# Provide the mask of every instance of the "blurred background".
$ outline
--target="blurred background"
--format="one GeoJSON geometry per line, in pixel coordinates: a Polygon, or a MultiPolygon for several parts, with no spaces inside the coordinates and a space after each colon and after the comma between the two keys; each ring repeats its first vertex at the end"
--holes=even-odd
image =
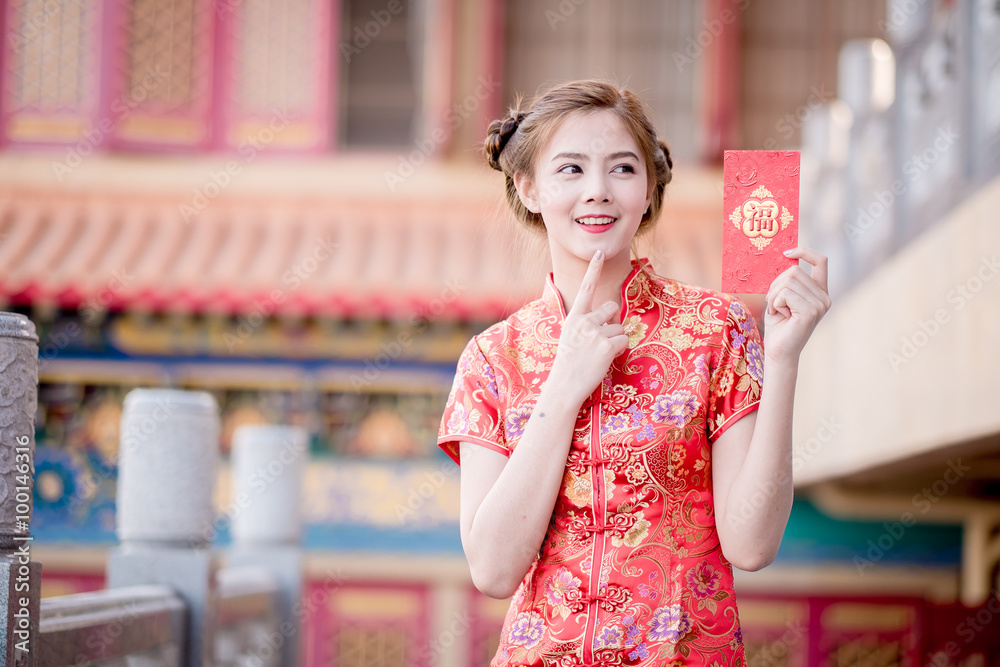
{"type": "MultiPolygon", "coordinates": [[[[325,602],[303,617],[302,665],[456,667],[489,664],[507,604],[480,596],[471,584],[458,535],[458,469],[435,447],[437,428],[459,353],[470,337],[538,295],[549,267],[544,241],[522,231],[503,208],[501,176],[485,167],[478,153],[487,126],[517,96],[572,78],[607,77],[646,100],[676,159],[664,216],[640,246],[661,275],[716,289],[720,288],[723,149],[802,150],[801,240],[829,255],[834,306],[805,351],[796,401],[795,446],[796,501],[777,562],[761,572],[736,576],[745,643],[752,665],[1000,665],[1000,608],[995,597],[1000,549],[1000,222],[1000,3],[978,0],[5,0],[0,13],[0,308],[27,314],[40,328],[34,554],[43,565],[43,596],[100,589],[115,533],[115,494],[123,396],[135,386],[208,390],[221,406],[223,458],[238,425],[276,422],[306,428],[310,451],[303,489],[306,595],[323,590],[325,602]]],[[[215,495],[220,518],[230,509],[229,470],[224,460],[215,495]]],[[[229,541],[226,520],[220,520],[217,544],[229,541]]]]}

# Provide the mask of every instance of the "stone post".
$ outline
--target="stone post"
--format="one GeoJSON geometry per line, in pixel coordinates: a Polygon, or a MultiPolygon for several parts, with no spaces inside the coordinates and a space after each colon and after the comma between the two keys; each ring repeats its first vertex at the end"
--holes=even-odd
{"type": "Polygon", "coordinates": [[[3,665],[27,667],[37,664],[34,658],[38,651],[41,565],[31,560],[30,553],[31,538],[29,529],[33,506],[34,444],[34,428],[37,405],[38,361],[38,339],[34,325],[26,316],[0,311],[0,655],[3,665]]]}
{"type": "Polygon", "coordinates": [[[245,425],[234,432],[232,456],[233,515],[232,524],[233,545],[227,560],[230,566],[256,566],[266,568],[275,575],[281,588],[279,636],[267,639],[270,645],[281,651],[281,666],[288,667],[298,666],[298,647],[301,641],[301,620],[292,610],[301,597],[303,560],[300,544],[301,532],[301,493],[303,473],[308,456],[307,432],[297,427],[267,425],[245,425]]]}
{"type": "Polygon", "coordinates": [[[117,496],[117,530],[121,545],[109,553],[107,580],[109,588],[148,584],[163,584],[172,587],[184,600],[188,609],[188,643],[185,664],[210,667],[213,663],[215,612],[215,576],[217,568],[205,528],[213,521],[212,495],[217,474],[220,427],[219,411],[215,400],[208,393],[165,389],[135,389],[126,396],[122,415],[117,496]]]}

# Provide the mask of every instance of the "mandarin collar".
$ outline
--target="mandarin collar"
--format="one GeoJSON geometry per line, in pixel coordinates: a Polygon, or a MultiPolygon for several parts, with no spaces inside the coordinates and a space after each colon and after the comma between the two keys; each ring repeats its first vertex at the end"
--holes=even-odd
{"type": "MultiPolygon", "coordinates": [[[[644,286],[648,283],[644,280],[635,281],[638,276],[645,271],[651,271],[649,259],[645,258],[631,259],[632,269],[622,284],[621,290],[622,318],[626,315],[631,306],[645,290],[644,286]],[[630,289],[633,282],[637,282],[637,289],[630,289]]],[[[564,320],[566,316],[564,301],[555,285],[553,272],[548,272],[542,298],[543,302],[558,314],[560,321],[564,320]]]]}

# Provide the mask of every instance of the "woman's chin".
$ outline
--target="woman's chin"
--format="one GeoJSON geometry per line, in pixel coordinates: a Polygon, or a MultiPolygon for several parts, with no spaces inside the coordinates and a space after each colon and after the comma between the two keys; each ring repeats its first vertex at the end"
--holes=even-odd
{"type": "Polygon", "coordinates": [[[599,250],[603,252],[605,265],[619,261],[623,255],[628,260],[630,260],[630,248],[627,244],[624,247],[619,244],[603,243],[598,244],[591,244],[577,252],[573,253],[578,260],[588,263],[593,259],[594,253],[599,250]]]}

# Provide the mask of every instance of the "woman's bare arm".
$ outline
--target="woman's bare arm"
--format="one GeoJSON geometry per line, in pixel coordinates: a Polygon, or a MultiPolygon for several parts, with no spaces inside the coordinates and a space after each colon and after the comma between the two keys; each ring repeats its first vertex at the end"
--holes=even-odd
{"type": "Polygon", "coordinates": [[[758,570],[771,563],[776,555],[790,513],[793,497],[792,462],[792,429],[793,403],[800,353],[813,330],[830,306],[827,290],[827,258],[809,249],[796,249],[789,256],[802,258],[814,266],[811,277],[795,266],[776,278],[769,291],[765,321],[763,390],[757,412],[740,419],[718,438],[712,446],[713,486],[717,527],[724,556],[736,567],[746,570],[758,570]]]}
{"type": "Polygon", "coordinates": [[[461,442],[461,537],[475,585],[485,594],[497,598],[509,598],[523,578],[537,554],[547,529],[563,477],[579,404],[575,406],[558,395],[563,392],[546,384],[518,444],[509,459],[499,452],[468,442],[461,442]]]}
{"type": "Polygon", "coordinates": [[[477,588],[489,596],[503,598],[510,596],[526,574],[538,552],[545,535],[562,482],[577,415],[584,401],[600,383],[614,358],[626,349],[628,340],[618,319],[620,306],[610,301],[593,310],[593,297],[603,263],[603,253],[596,253],[583,280],[578,294],[564,321],[555,359],[520,439],[509,460],[499,453],[468,442],[461,442],[461,532],[463,544],[477,588]]]}
{"type": "Polygon", "coordinates": [[[791,440],[791,398],[789,389],[794,392],[794,381],[783,383],[768,375],[765,365],[764,389],[758,410],[740,419],[718,438],[712,446],[713,485],[717,528],[724,556],[736,567],[750,571],[759,570],[772,562],[776,555],[789,517],[793,498],[791,440]]]}

